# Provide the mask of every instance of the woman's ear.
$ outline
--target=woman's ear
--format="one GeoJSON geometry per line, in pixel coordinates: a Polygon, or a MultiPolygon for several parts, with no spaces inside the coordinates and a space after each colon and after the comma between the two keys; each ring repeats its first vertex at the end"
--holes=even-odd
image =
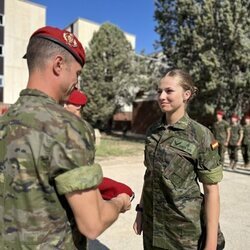
{"type": "Polygon", "coordinates": [[[186,90],[184,93],[184,98],[183,96],[184,101],[188,101],[191,96],[191,91],[190,90],[186,90]]]}

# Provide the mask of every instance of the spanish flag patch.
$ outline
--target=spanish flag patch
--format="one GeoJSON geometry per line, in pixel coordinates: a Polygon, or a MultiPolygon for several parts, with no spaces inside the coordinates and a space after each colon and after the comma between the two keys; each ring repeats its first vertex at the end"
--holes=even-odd
{"type": "Polygon", "coordinates": [[[215,141],[212,141],[210,145],[212,150],[216,150],[214,149],[218,148],[219,144],[218,141],[214,140],[215,141]]]}

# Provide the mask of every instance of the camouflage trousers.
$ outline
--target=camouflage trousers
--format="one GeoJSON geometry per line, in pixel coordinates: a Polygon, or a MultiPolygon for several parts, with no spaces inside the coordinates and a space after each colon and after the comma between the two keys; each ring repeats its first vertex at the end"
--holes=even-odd
{"type": "Polygon", "coordinates": [[[243,159],[245,164],[246,164],[250,163],[250,144],[245,144],[247,145],[242,145],[242,149],[241,147],[243,159]]]}
{"type": "Polygon", "coordinates": [[[229,145],[228,148],[228,152],[230,161],[238,162],[238,153],[239,147],[234,145],[229,145]]]}
{"type": "Polygon", "coordinates": [[[219,153],[222,165],[223,163],[224,165],[224,159],[226,148],[226,147],[223,143],[219,143],[218,153],[219,153]]]}

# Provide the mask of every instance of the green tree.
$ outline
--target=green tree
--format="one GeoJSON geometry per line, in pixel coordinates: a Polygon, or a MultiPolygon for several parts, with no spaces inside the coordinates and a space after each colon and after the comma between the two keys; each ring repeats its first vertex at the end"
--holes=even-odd
{"type": "Polygon", "coordinates": [[[224,108],[228,113],[237,112],[239,115],[250,110],[250,74],[249,70],[250,66],[250,25],[249,10],[250,2],[247,0],[222,0],[218,1],[214,0],[199,1],[195,0],[178,0],[174,1],[162,0],[155,0],[156,5],[155,18],[158,23],[156,29],[160,36],[159,44],[162,48],[170,63],[174,67],[180,67],[189,71],[193,77],[200,91],[191,108],[193,115],[199,118],[201,113],[206,114],[213,113],[216,108],[224,108]]]}
{"type": "Polygon", "coordinates": [[[84,117],[95,127],[102,129],[107,128],[108,122],[124,100],[124,97],[128,97],[132,95],[129,92],[132,82],[129,76],[132,74],[133,70],[132,57],[133,55],[131,46],[125,37],[124,33],[120,29],[113,25],[105,22],[100,28],[98,32],[94,33],[93,37],[86,52],[87,61],[82,74],[82,85],[81,87],[88,97],[88,103],[83,112],[84,117]]]}

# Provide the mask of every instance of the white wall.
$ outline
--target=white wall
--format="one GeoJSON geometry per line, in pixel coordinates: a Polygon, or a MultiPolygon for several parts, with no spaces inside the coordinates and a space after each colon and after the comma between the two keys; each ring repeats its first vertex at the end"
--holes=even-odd
{"type": "MultiPolygon", "coordinates": [[[[101,24],[96,23],[89,20],[83,19],[84,18],[79,18],[71,25],[73,25],[73,32],[78,38],[86,49],[93,36],[93,33],[98,31],[101,25],[101,24]]],[[[124,32],[124,34],[127,39],[130,43],[132,47],[132,49],[135,49],[136,42],[136,38],[134,35],[124,32]]],[[[72,31],[72,30],[70,30],[70,26],[69,25],[66,29],[72,31]]]]}
{"type": "Polygon", "coordinates": [[[5,0],[5,11],[4,44],[5,44],[4,51],[4,90],[3,103],[14,103],[19,96],[19,92],[26,87],[27,82],[28,78],[28,72],[26,62],[26,60],[22,58],[25,53],[29,38],[34,31],[40,27],[45,26],[46,14],[46,7],[26,1],[14,0],[5,0]]]}

